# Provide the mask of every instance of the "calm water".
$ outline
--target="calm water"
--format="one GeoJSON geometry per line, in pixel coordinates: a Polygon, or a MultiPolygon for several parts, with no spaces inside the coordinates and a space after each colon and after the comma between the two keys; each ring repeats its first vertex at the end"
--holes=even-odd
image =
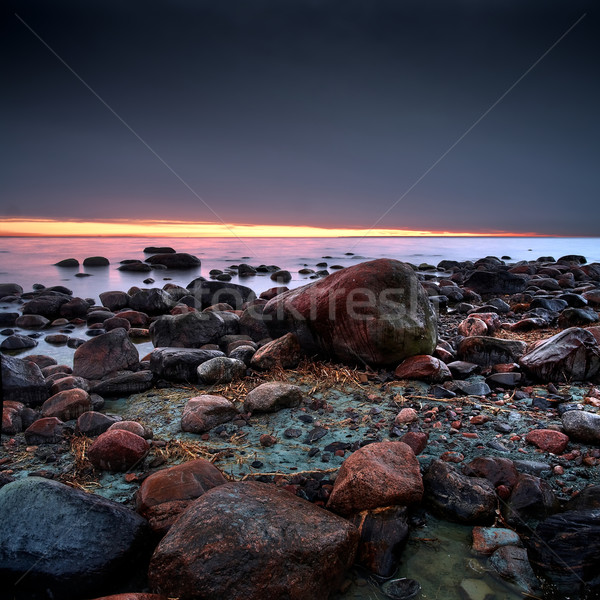
{"type": "MultiPolygon", "coordinates": [[[[424,263],[437,264],[441,259],[472,260],[489,255],[501,256],[508,255],[513,261],[530,260],[549,255],[557,258],[566,254],[583,254],[591,262],[600,261],[600,238],[446,238],[439,238],[209,238],[0,238],[0,282],[15,282],[28,291],[35,282],[48,286],[60,283],[72,289],[76,296],[97,298],[100,292],[110,290],[126,290],[135,285],[140,286],[146,277],[154,277],[157,286],[163,286],[165,277],[184,286],[197,276],[206,276],[212,268],[223,269],[233,264],[245,262],[256,266],[260,264],[274,264],[291,271],[293,278],[288,287],[295,287],[311,281],[296,272],[306,265],[313,269],[318,262],[348,266],[361,261],[387,257],[418,264],[424,263]],[[145,259],[143,248],[153,245],[163,245],[198,256],[202,261],[201,267],[194,270],[145,273],[123,273],[117,270],[118,264],[123,259],[145,259]],[[109,268],[56,268],[53,264],[65,258],[77,258],[81,263],[86,256],[106,256],[112,262],[109,268]],[[74,277],[77,272],[89,273],[89,277],[74,277]]],[[[274,285],[267,275],[242,279],[241,283],[253,288],[258,293],[274,285]]]]}

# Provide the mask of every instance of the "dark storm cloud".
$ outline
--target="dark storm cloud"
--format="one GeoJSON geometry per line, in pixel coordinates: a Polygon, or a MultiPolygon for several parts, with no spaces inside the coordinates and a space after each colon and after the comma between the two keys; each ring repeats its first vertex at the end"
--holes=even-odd
{"type": "Polygon", "coordinates": [[[600,90],[597,74],[600,39],[597,8],[590,2],[551,3],[538,1],[475,2],[309,1],[105,2],[7,2],[1,22],[4,90],[1,98],[3,178],[0,182],[0,214],[65,218],[148,218],[212,220],[214,215],[16,18],[17,14],[226,221],[369,228],[505,91],[585,13],[584,19],[383,219],[378,226],[425,229],[538,231],[547,233],[596,235],[599,215],[597,178],[600,90]]]}

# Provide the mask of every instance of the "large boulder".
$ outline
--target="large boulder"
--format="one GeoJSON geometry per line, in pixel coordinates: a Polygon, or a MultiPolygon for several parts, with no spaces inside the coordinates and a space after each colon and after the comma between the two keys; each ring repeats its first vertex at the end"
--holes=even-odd
{"type": "Polygon", "coordinates": [[[86,391],[77,388],[60,391],[46,400],[42,406],[41,411],[43,417],[55,417],[63,421],[75,419],[92,408],[91,400],[89,395],[86,391]]]}
{"type": "Polygon", "coordinates": [[[572,410],[565,412],[562,416],[562,423],[566,433],[575,440],[581,442],[595,444],[600,444],[600,415],[586,411],[572,410]]]}
{"type": "Polygon", "coordinates": [[[522,275],[500,270],[493,271],[477,270],[472,273],[463,283],[463,287],[471,290],[481,295],[502,295],[519,293],[525,290],[528,282],[528,278],[522,275]]]}
{"type": "Polygon", "coordinates": [[[244,411],[249,412],[275,412],[281,409],[286,408],[296,407],[300,405],[303,399],[303,393],[301,388],[295,385],[278,382],[269,382],[259,385],[248,393],[244,402],[244,411]]]}
{"type": "Polygon", "coordinates": [[[73,358],[73,375],[92,380],[102,379],[107,375],[116,371],[129,369],[139,364],[139,355],[135,345],[131,342],[125,329],[119,328],[94,337],[77,348],[73,358]]]}
{"type": "Polygon", "coordinates": [[[181,425],[181,430],[193,433],[203,433],[221,424],[231,421],[238,413],[233,403],[227,399],[221,396],[205,394],[201,396],[191,398],[187,403],[182,414],[181,425]]]}
{"type": "Polygon", "coordinates": [[[91,463],[98,469],[118,472],[128,470],[141,462],[149,450],[149,444],[145,439],[129,431],[122,429],[109,430],[101,434],[88,449],[87,455],[91,463]]]}
{"type": "Polygon", "coordinates": [[[48,388],[39,366],[33,362],[6,355],[0,355],[1,370],[1,383],[4,400],[12,400],[24,403],[29,406],[38,406],[44,403],[48,399],[49,395],[48,388]]]}
{"type": "Polygon", "coordinates": [[[198,376],[197,369],[199,365],[214,358],[224,356],[224,353],[218,350],[209,350],[197,348],[157,348],[150,354],[150,369],[156,376],[171,381],[184,381],[192,383],[197,382],[198,376]]]}
{"type": "Polygon", "coordinates": [[[66,303],[71,299],[69,295],[59,293],[51,294],[43,295],[28,301],[22,306],[22,314],[34,314],[43,316],[51,320],[55,319],[61,316],[60,313],[61,306],[66,303]]]}
{"type": "Polygon", "coordinates": [[[406,264],[392,259],[379,259],[343,269],[319,281],[278,295],[270,300],[264,308],[263,317],[272,337],[279,337],[290,331],[296,334],[304,351],[310,354],[320,354],[350,363],[366,363],[374,365],[396,365],[408,356],[419,354],[431,354],[436,346],[437,332],[435,316],[427,295],[412,268],[406,264]]]}
{"type": "Polygon", "coordinates": [[[133,511],[102,497],[84,492],[51,480],[34,477],[26,477],[0,488],[0,547],[0,578],[3,582],[2,592],[6,597],[22,599],[41,598],[69,599],[75,597],[90,597],[117,590],[120,582],[134,573],[146,551],[148,529],[146,521],[133,511]]]}
{"type": "Polygon", "coordinates": [[[218,486],[205,493],[183,513],[157,547],[150,564],[149,577],[151,587],[165,594],[189,600],[207,598],[243,598],[247,600],[305,600],[311,598],[327,599],[340,585],[345,573],[353,563],[358,541],[358,532],[349,522],[275,486],[256,482],[246,481],[218,486]]]}
{"type": "Polygon", "coordinates": [[[146,313],[148,315],[161,315],[169,312],[175,306],[175,302],[167,292],[160,289],[155,288],[151,289],[143,289],[132,295],[129,300],[129,307],[135,311],[146,313]]]}
{"type": "Polygon", "coordinates": [[[380,442],[367,445],[350,455],[341,466],[326,508],[343,515],[349,515],[365,510],[394,505],[406,506],[421,501],[423,494],[423,483],[418,462],[411,447],[402,442],[380,442]]]}
{"type": "Polygon", "coordinates": [[[469,362],[486,367],[490,367],[500,363],[510,363],[517,362],[520,357],[526,352],[527,343],[516,340],[508,340],[500,338],[494,338],[486,336],[471,336],[463,339],[458,346],[457,357],[462,361],[469,362]]]}
{"type": "Polygon", "coordinates": [[[103,397],[118,396],[127,396],[145,391],[151,388],[153,384],[153,372],[146,370],[135,372],[127,371],[113,375],[109,375],[100,382],[92,387],[90,391],[103,397]]]}
{"type": "Polygon", "coordinates": [[[166,347],[199,348],[204,345],[217,343],[221,336],[225,334],[226,325],[222,317],[214,312],[189,312],[178,315],[166,315],[159,318],[150,325],[150,333],[155,347],[166,347]]]}
{"type": "Polygon", "coordinates": [[[255,352],[252,357],[250,363],[253,368],[267,370],[279,367],[285,369],[293,369],[298,365],[303,355],[301,347],[297,337],[294,333],[288,333],[283,336],[269,342],[264,345],[255,352]]]}
{"type": "Polygon", "coordinates": [[[188,253],[176,253],[169,252],[167,253],[161,253],[153,255],[146,259],[145,260],[146,263],[162,265],[163,266],[172,269],[189,269],[201,267],[201,262],[199,258],[188,253]]]}
{"type": "Polygon", "coordinates": [[[209,359],[197,367],[198,380],[203,383],[209,385],[229,383],[235,379],[241,379],[246,373],[246,367],[245,363],[236,359],[223,356],[209,359]]]}
{"type": "Polygon", "coordinates": [[[516,529],[528,532],[542,520],[556,512],[558,508],[558,502],[549,484],[545,481],[533,475],[526,473],[521,473],[518,478],[508,501],[502,505],[502,512],[507,523],[516,529]]]}
{"type": "Polygon", "coordinates": [[[520,362],[521,367],[532,377],[545,382],[552,381],[556,382],[565,381],[586,381],[594,378],[600,371],[600,348],[596,339],[591,333],[584,329],[573,327],[561,332],[545,340],[539,344],[530,352],[521,357],[520,362]]]}
{"type": "Polygon", "coordinates": [[[225,303],[236,309],[241,309],[244,304],[256,299],[255,293],[248,287],[232,283],[216,281],[206,281],[199,277],[188,284],[187,288],[199,303],[201,309],[220,303],[225,303]]]}

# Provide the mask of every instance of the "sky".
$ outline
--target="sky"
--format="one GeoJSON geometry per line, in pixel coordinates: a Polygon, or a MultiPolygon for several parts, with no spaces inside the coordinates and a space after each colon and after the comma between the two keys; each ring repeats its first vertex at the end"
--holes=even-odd
{"type": "Polygon", "coordinates": [[[287,231],[386,234],[435,232],[599,236],[600,82],[600,8],[590,0],[270,0],[85,0],[3,0],[0,17],[0,233],[67,233],[212,231],[224,235],[271,235],[287,231]]]}

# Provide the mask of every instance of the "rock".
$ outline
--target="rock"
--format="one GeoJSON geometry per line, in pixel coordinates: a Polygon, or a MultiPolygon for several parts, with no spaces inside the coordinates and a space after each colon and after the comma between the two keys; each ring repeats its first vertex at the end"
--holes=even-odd
{"type": "Polygon", "coordinates": [[[91,403],[89,394],[85,391],[81,389],[76,388],[63,391],[56,394],[47,399],[42,406],[41,411],[43,417],[56,417],[64,421],[75,419],[85,412],[91,410],[91,403]]]}
{"type": "Polygon", "coordinates": [[[13,400],[21,402],[27,406],[38,406],[48,399],[48,389],[40,368],[33,362],[10,356],[0,355],[0,361],[2,368],[2,391],[4,395],[4,400],[13,400]]]}
{"type": "Polygon", "coordinates": [[[182,414],[181,425],[181,430],[193,433],[203,433],[223,423],[231,421],[238,413],[232,402],[221,396],[211,395],[204,395],[192,398],[187,403],[182,414]]]}
{"type": "Polygon", "coordinates": [[[197,369],[199,365],[207,361],[224,355],[220,350],[207,350],[196,348],[157,348],[150,354],[150,369],[156,376],[171,381],[183,381],[194,383],[198,381],[198,376],[197,369]]]}
{"type": "Polygon", "coordinates": [[[188,253],[173,253],[170,252],[166,253],[161,253],[153,255],[146,259],[145,262],[154,265],[162,265],[170,269],[189,269],[198,268],[202,265],[200,259],[188,253]]]}
{"type": "Polygon", "coordinates": [[[407,578],[401,578],[397,579],[393,579],[386,582],[380,587],[385,596],[391,600],[413,600],[419,597],[421,590],[421,585],[416,580],[407,578]]]}
{"type": "Polygon", "coordinates": [[[15,295],[18,296],[23,293],[23,288],[19,284],[13,283],[0,283],[0,298],[7,296],[11,296],[15,295]]]}
{"type": "Polygon", "coordinates": [[[540,523],[535,530],[535,535],[528,540],[528,555],[532,566],[540,578],[553,586],[561,597],[570,598],[596,598],[600,589],[600,573],[597,568],[600,561],[600,510],[569,511],[549,517],[540,523]]]}
{"type": "Polygon", "coordinates": [[[153,530],[161,535],[165,535],[174,522],[185,509],[196,499],[211,488],[228,483],[222,473],[209,461],[202,459],[196,459],[155,472],[144,480],[136,496],[136,510],[143,516],[148,519],[153,530]]]}
{"type": "Polygon", "coordinates": [[[148,442],[141,437],[129,431],[115,429],[101,434],[88,449],[87,456],[91,463],[98,469],[118,472],[128,470],[140,463],[146,455],[149,449],[148,442]]]}
{"type": "Polygon", "coordinates": [[[264,291],[260,293],[259,298],[267,300],[267,301],[280,294],[289,291],[289,288],[286,286],[277,286],[279,287],[274,287],[264,291]]]}
{"type": "Polygon", "coordinates": [[[505,458],[486,456],[481,456],[464,465],[462,469],[463,474],[472,477],[484,478],[491,482],[495,487],[502,485],[506,486],[511,489],[516,484],[519,474],[513,461],[505,458]]]}
{"type": "Polygon", "coordinates": [[[114,591],[125,578],[131,577],[144,558],[148,541],[146,521],[134,512],[116,503],[94,494],[90,494],[51,480],[34,477],[27,477],[0,488],[0,523],[11,523],[10,527],[0,527],[0,576],[4,583],[2,591],[12,598],[54,598],[58,600],[73,598],[75,589],[77,598],[96,596],[100,593],[114,591]]]}
{"type": "Polygon", "coordinates": [[[408,508],[401,506],[391,506],[360,512],[350,520],[358,529],[360,536],[359,546],[356,560],[358,564],[380,577],[387,578],[392,576],[397,568],[400,561],[400,556],[406,544],[409,532],[408,521],[408,508]]]}
{"type": "Polygon", "coordinates": [[[247,600],[269,600],[311,598],[328,598],[340,585],[345,573],[353,563],[358,541],[358,533],[350,523],[275,486],[256,482],[247,481],[216,486],[197,499],[176,522],[157,547],[150,564],[149,577],[151,587],[168,595],[186,598],[243,598],[247,600]]]}
{"type": "Polygon", "coordinates": [[[119,271],[130,272],[148,272],[152,271],[151,265],[144,263],[140,261],[133,261],[135,262],[130,262],[123,264],[121,264],[118,268],[119,271]]]}
{"type": "Polygon", "coordinates": [[[580,442],[596,444],[600,444],[600,415],[585,411],[571,410],[564,413],[561,418],[564,429],[568,436],[580,442]]]}
{"type": "Polygon", "coordinates": [[[198,301],[202,309],[215,304],[223,302],[228,304],[237,310],[241,309],[244,304],[253,300],[256,298],[255,293],[248,287],[230,283],[218,281],[205,281],[201,279],[195,279],[186,287],[198,301]]]}
{"type": "Polygon", "coordinates": [[[549,484],[537,477],[526,473],[521,473],[518,478],[508,502],[502,505],[502,511],[505,519],[508,524],[520,531],[527,531],[535,527],[538,522],[546,518],[556,511],[558,507],[557,501],[549,484]]]}
{"type": "Polygon", "coordinates": [[[105,377],[102,381],[91,388],[92,392],[106,397],[117,396],[127,396],[145,391],[151,388],[153,384],[153,375],[152,371],[143,370],[143,371],[134,372],[128,371],[105,377]]]}
{"type": "Polygon", "coordinates": [[[457,379],[464,379],[469,377],[474,374],[479,373],[481,370],[480,366],[476,364],[471,362],[461,361],[454,361],[447,364],[453,377],[457,379]]]}
{"type": "Polygon", "coordinates": [[[137,311],[131,310],[123,310],[118,313],[117,316],[128,320],[132,328],[140,328],[145,329],[149,326],[150,322],[149,316],[145,313],[137,311]]]}
{"type": "Polygon", "coordinates": [[[53,320],[61,316],[60,311],[62,305],[68,302],[71,298],[67,295],[61,294],[55,295],[43,295],[28,301],[22,306],[22,314],[29,314],[40,315],[49,319],[49,320],[53,320]]]}
{"type": "Polygon", "coordinates": [[[58,345],[65,345],[69,339],[69,336],[64,334],[54,334],[45,336],[44,341],[49,344],[58,345]]]}
{"type": "Polygon", "coordinates": [[[554,430],[546,429],[537,429],[529,432],[525,437],[526,441],[543,450],[555,454],[561,454],[565,449],[569,441],[569,437],[563,433],[554,430]]]}
{"type": "Polygon", "coordinates": [[[107,307],[111,311],[116,311],[128,307],[129,305],[130,296],[126,292],[120,291],[107,291],[99,294],[100,300],[103,306],[107,307]]]}
{"type": "Polygon", "coordinates": [[[425,381],[429,383],[441,383],[452,378],[452,375],[447,365],[439,359],[429,355],[417,355],[406,358],[394,371],[394,376],[399,379],[413,379],[425,381]]]}
{"type": "Polygon", "coordinates": [[[117,328],[122,328],[128,331],[131,329],[131,323],[126,319],[121,317],[115,316],[107,319],[103,322],[103,327],[107,332],[117,328]]]}
{"type": "Polygon", "coordinates": [[[277,295],[266,304],[263,315],[267,326],[274,339],[289,331],[296,334],[303,350],[309,354],[320,354],[353,364],[392,365],[397,364],[409,356],[432,353],[436,345],[437,333],[435,317],[427,296],[411,267],[401,262],[389,259],[379,259],[346,268],[314,283],[277,295]]]}
{"type": "Polygon", "coordinates": [[[199,348],[203,345],[217,343],[221,336],[225,334],[225,323],[221,316],[213,312],[189,312],[181,315],[168,315],[160,317],[150,325],[150,333],[155,347],[166,347],[199,348]]]}
{"type": "Polygon", "coordinates": [[[496,550],[501,547],[508,546],[515,546],[520,545],[520,539],[518,534],[511,529],[495,527],[489,527],[475,526],[473,529],[473,541],[472,550],[479,554],[490,555],[496,550]]]}
{"type": "Polygon", "coordinates": [[[88,257],[83,260],[83,266],[94,267],[101,267],[110,265],[109,261],[106,257],[98,256],[88,257]]]}
{"type": "Polygon", "coordinates": [[[582,294],[583,298],[589,303],[589,305],[600,309],[600,289],[591,290],[587,291],[582,294]]]}
{"type": "Polygon", "coordinates": [[[157,594],[145,593],[139,593],[130,592],[126,593],[123,593],[100,597],[93,600],[169,600],[166,596],[157,594]]]}
{"type": "Polygon", "coordinates": [[[423,479],[425,490],[425,497],[427,505],[442,518],[463,523],[476,524],[483,524],[490,523],[494,520],[497,500],[493,485],[486,479],[464,476],[448,463],[438,460],[433,460],[423,479]]]}
{"type": "Polygon", "coordinates": [[[560,313],[558,320],[558,325],[560,328],[579,327],[583,327],[598,322],[599,318],[598,313],[591,308],[567,308],[560,313]]]}
{"type": "Polygon", "coordinates": [[[238,345],[228,354],[229,358],[240,360],[247,366],[250,366],[252,358],[256,352],[256,348],[252,346],[248,345],[238,345]]]}
{"type": "Polygon", "coordinates": [[[299,406],[302,402],[304,396],[301,388],[295,385],[278,382],[270,382],[259,385],[248,393],[244,402],[244,411],[252,413],[257,412],[275,412],[284,408],[290,408],[299,406]]]}
{"type": "Polygon", "coordinates": [[[198,366],[197,371],[199,381],[206,384],[225,384],[237,379],[244,377],[246,373],[246,365],[242,361],[231,358],[220,356],[208,360],[198,366]]]}
{"type": "Polygon", "coordinates": [[[25,408],[25,404],[15,401],[4,401],[2,407],[2,417],[1,432],[8,435],[13,435],[22,431],[23,426],[22,417],[22,413],[25,408]]]}
{"type": "Polygon", "coordinates": [[[462,381],[457,381],[456,384],[457,389],[461,391],[463,394],[471,396],[471,395],[476,396],[485,396],[491,393],[491,390],[487,383],[476,378],[462,381]]]}
{"type": "Polygon", "coordinates": [[[412,408],[402,408],[396,416],[394,422],[395,425],[400,425],[414,422],[418,420],[418,414],[416,410],[412,408]]]}
{"type": "Polygon", "coordinates": [[[466,578],[461,581],[459,589],[460,593],[460,597],[466,600],[492,600],[496,598],[496,595],[492,589],[484,579],[478,579],[466,578]]]}
{"type": "Polygon", "coordinates": [[[143,252],[149,254],[173,254],[177,252],[171,247],[163,246],[149,246],[144,248],[143,252]]]}
{"type": "Polygon", "coordinates": [[[92,308],[88,313],[86,317],[87,326],[98,325],[103,323],[107,320],[115,316],[115,314],[111,312],[106,309],[98,309],[92,308]]]}
{"type": "Polygon", "coordinates": [[[33,423],[25,430],[24,434],[26,442],[31,445],[50,444],[55,444],[60,442],[63,437],[64,423],[59,419],[55,417],[44,417],[37,420],[33,423]]]}
{"type": "Polygon", "coordinates": [[[19,313],[13,312],[0,312],[0,327],[14,327],[16,320],[19,316],[19,313]]]}
{"type": "Polygon", "coordinates": [[[594,336],[586,330],[578,328],[569,328],[541,342],[531,351],[521,357],[519,364],[530,376],[545,382],[578,381],[587,381],[595,377],[600,371],[600,348],[594,336]]]}
{"type": "Polygon", "coordinates": [[[17,334],[13,334],[5,338],[0,345],[0,349],[5,350],[21,350],[30,348],[34,347],[38,345],[37,341],[28,336],[17,334]]]}
{"type": "Polygon", "coordinates": [[[121,430],[121,429],[129,431],[145,439],[149,440],[153,438],[153,433],[150,428],[145,426],[138,422],[134,421],[117,421],[110,425],[109,430],[121,430]]]}
{"type": "Polygon", "coordinates": [[[129,300],[129,304],[130,308],[136,311],[145,313],[148,315],[162,315],[169,312],[175,306],[175,302],[166,291],[154,288],[147,290],[141,290],[131,296],[129,300]]]}
{"type": "Polygon", "coordinates": [[[110,374],[120,370],[126,370],[138,365],[139,361],[139,355],[135,346],[130,340],[125,330],[119,328],[97,336],[84,343],[76,349],[73,359],[73,375],[92,380],[101,379],[110,374]]]}
{"type": "Polygon", "coordinates": [[[241,314],[239,323],[240,333],[249,336],[253,341],[257,342],[270,337],[263,315],[263,313],[266,302],[260,302],[256,301],[251,303],[241,314]]]}
{"type": "Polygon", "coordinates": [[[85,391],[89,391],[88,381],[82,378],[69,375],[65,375],[55,380],[50,387],[50,394],[53,395],[66,390],[78,388],[85,391]]]}
{"type": "Polygon", "coordinates": [[[292,277],[289,271],[285,270],[280,270],[273,272],[270,276],[271,280],[283,283],[287,283],[291,281],[292,277]]]}
{"type": "Polygon", "coordinates": [[[521,383],[522,377],[521,373],[513,372],[507,372],[503,373],[495,373],[491,375],[486,378],[486,382],[489,386],[494,387],[509,388],[511,389],[517,387],[521,383]]]}
{"type": "Polygon", "coordinates": [[[489,563],[493,570],[503,579],[515,585],[525,594],[531,596],[536,596],[540,591],[540,583],[534,573],[527,557],[527,549],[512,545],[508,545],[500,548],[495,551],[489,559],[489,563]]]}
{"type": "Polygon", "coordinates": [[[457,330],[458,334],[466,337],[473,336],[484,336],[488,334],[488,327],[484,321],[478,318],[471,316],[461,322],[458,326],[457,330]]]}
{"type": "Polygon", "coordinates": [[[410,431],[401,437],[399,441],[400,441],[408,445],[413,451],[416,457],[423,452],[427,445],[428,439],[428,434],[423,432],[416,432],[410,431]]]}
{"type": "Polygon", "coordinates": [[[463,339],[458,346],[457,355],[460,360],[477,364],[484,367],[490,367],[498,363],[505,363],[518,362],[518,360],[525,352],[527,347],[525,342],[495,338],[484,336],[471,336],[463,339]]]}
{"type": "Polygon", "coordinates": [[[500,270],[493,271],[476,270],[463,282],[463,287],[472,290],[481,295],[506,295],[518,293],[524,291],[527,286],[528,277],[500,270]]]}
{"type": "Polygon", "coordinates": [[[34,363],[41,369],[46,368],[44,367],[50,366],[57,365],[57,360],[52,357],[45,355],[27,355],[23,360],[34,363]]]}
{"type": "Polygon", "coordinates": [[[393,505],[405,506],[421,501],[423,494],[423,485],[419,465],[411,447],[401,442],[377,442],[363,447],[351,454],[340,467],[333,489],[327,504],[327,508],[342,515],[349,515],[365,510],[393,505]]]}
{"type": "Polygon", "coordinates": [[[106,415],[102,413],[93,411],[87,411],[79,416],[77,420],[76,431],[77,433],[91,437],[97,436],[103,433],[109,429],[111,425],[117,421],[117,417],[106,415]]]}
{"type": "Polygon", "coordinates": [[[299,363],[303,354],[297,337],[294,333],[289,333],[266,344],[257,350],[251,360],[251,367],[258,369],[267,370],[279,367],[284,369],[295,368],[299,363]]]}
{"type": "Polygon", "coordinates": [[[39,315],[28,314],[18,317],[15,321],[15,326],[24,329],[36,330],[45,328],[50,322],[47,318],[39,315]]]}

